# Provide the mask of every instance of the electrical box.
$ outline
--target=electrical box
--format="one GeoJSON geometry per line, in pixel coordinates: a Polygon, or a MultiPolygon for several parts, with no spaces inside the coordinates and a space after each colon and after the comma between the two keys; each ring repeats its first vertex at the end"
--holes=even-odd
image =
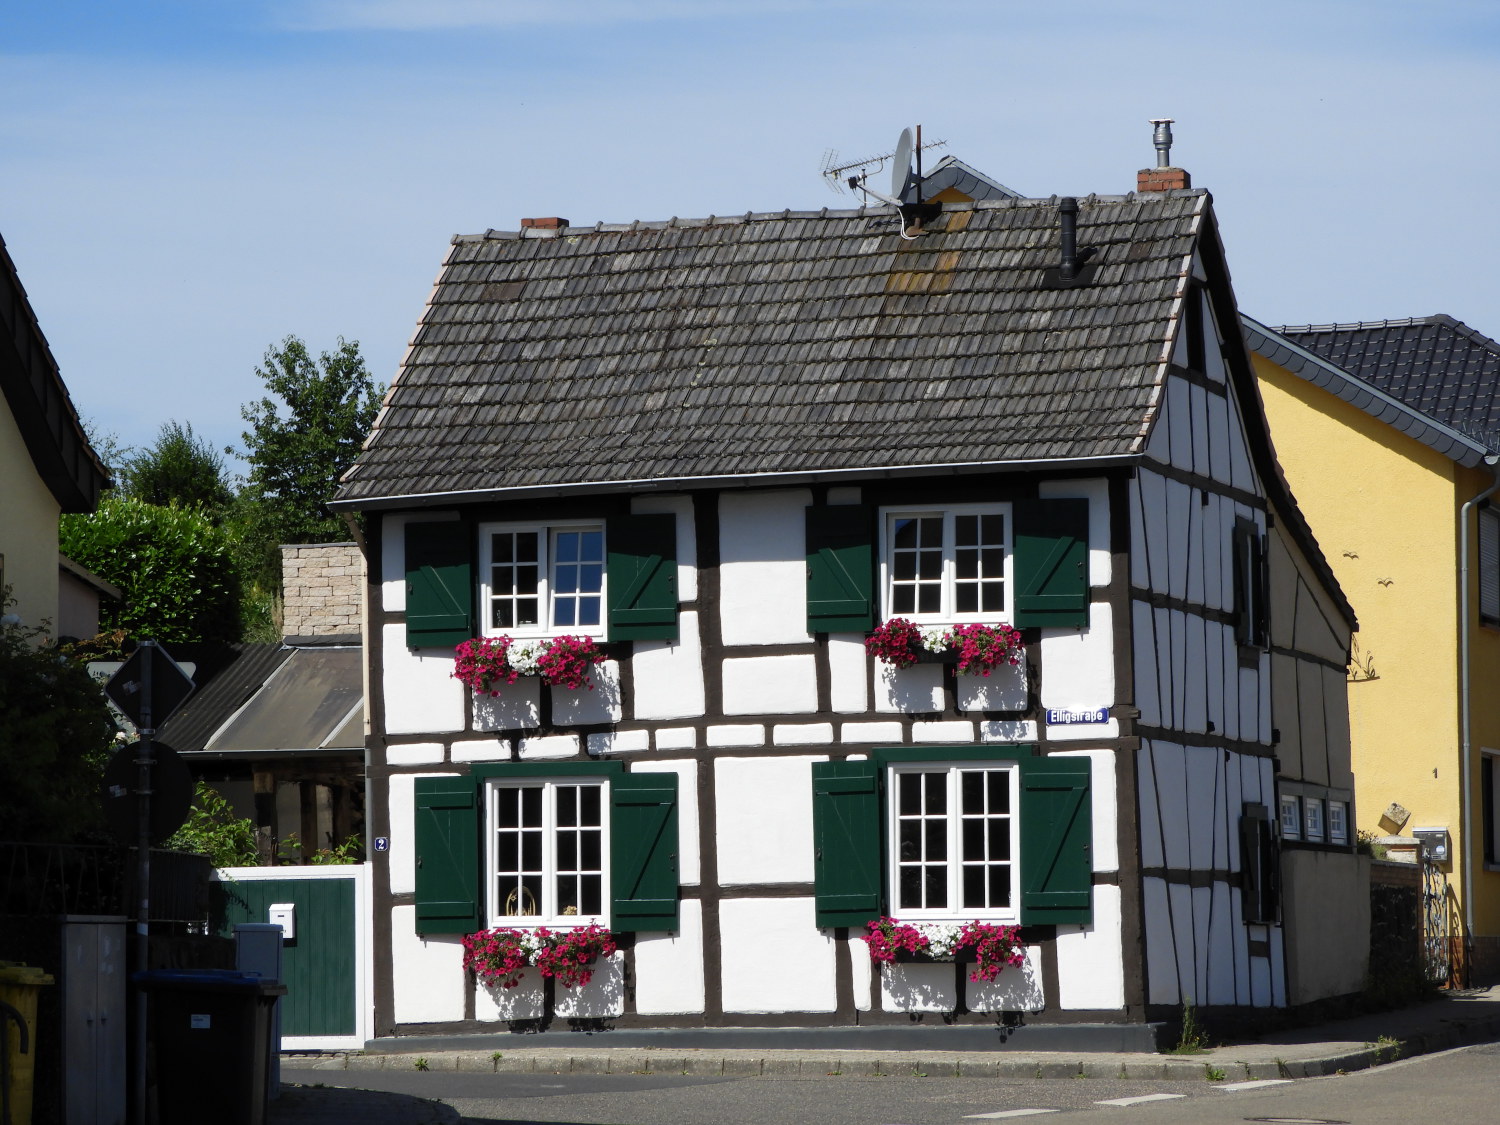
{"type": "Polygon", "coordinates": [[[281,926],[284,941],[294,940],[296,936],[295,911],[295,903],[274,903],[269,906],[268,913],[268,923],[281,926]]]}
{"type": "Polygon", "coordinates": [[[1421,842],[1424,857],[1439,864],[1451,863],[1451,840],[1447,827],[1435,826],[1437,827],[1417,827],[1412,829],[1412,835],[1421,842]]]}

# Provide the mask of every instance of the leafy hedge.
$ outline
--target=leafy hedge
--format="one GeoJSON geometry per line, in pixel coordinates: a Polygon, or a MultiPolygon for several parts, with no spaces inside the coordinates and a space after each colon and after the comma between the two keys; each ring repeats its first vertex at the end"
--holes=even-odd
{"type": "Polygon", "coordinates": [[[232,538],[208,517],[192,509],[158,506],[115,494],[105,494],[94,514],[62,516],[59,543],[61,552],[123,590],[123,604],[101,606],[101,628],[122,628],[129,637],[167,642],[232,641],[239,639],[240,578],[232,538]]]}

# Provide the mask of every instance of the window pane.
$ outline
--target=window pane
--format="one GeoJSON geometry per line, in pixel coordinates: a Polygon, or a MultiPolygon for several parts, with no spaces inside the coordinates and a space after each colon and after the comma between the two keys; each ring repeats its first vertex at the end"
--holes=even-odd
{"type": "Polygon", "coordinates": [[[980,552],[976,549],[960,549],[955,552],[955,573],[959,579],[972,579],[977,578],[979,574],[980,552]]]}
{"type": "Polygon", "coordinates": [[[579,552],[581,543],[579,534],[574,532],[560,532],[556,535],[554,562],[558,564],[567,563],[575,563],[579,561],[579,552]]]}
{"type": "Polygon", "coordinates": [[[925,896],[924,907],[931,909],[942,908],[948,906],[947,866],[927,866],[925,870],[924,888],[925,896]]]}
{"type": "Polygon", "coordinates": [[[972,583],[956,586],[955,595],[955,608],[958,613],[972,614],[978,612],[979,606],[979,594],[978,587],[972,583]]]}
{"type": "Polygon", "coordinates": [[[899,871],[898,894],[897,909],[920,909],[923,905],[921,898],[921,888],[922,868],[915,866],[902,866],[899,871]]]}
{"type": "Polygon", "coordinates": [[[984,785],[987,774],[977,771],[964,771],[960,773],[961,810],[966,816],[984,812],[984,785]]]}
{"type": "Polygon", "coordinates": [[[948,827],[945,820],[928,820],[925,826],[925,853],[924,858],[929,861],[945,861],[947,857],[947,835],[948,827]]]}
{"type": "Polygon", "coordinates": [[[515,557],[517,561],[526,562],[538,562],[539,546],[539,534],[534,532],[522,532],[515,535],[515,557]]]}
{"type": "Polygon", "coordinates": [[[603,884],[602,875],[585,875],[580,877],[581,891],[581,899],[580,912],[587,915],[599,915],[603,913],[602,888],[603,884]]]}
{"type": "Polygon", "coordinates": [[[919,608],[918,612],[926,614],[936,614],[941,612],[941,590],[936,586],[922,586],[919,593],[919,608]]]}
{"type": "Polygon", "coordinates": [[[559,626],[572,626],[578,623],[574,620],[575,601],[571,600],[560,600],[555,603],[554,616],[554,625],[559,626]]]}
{"type": "Polygon", "coordinates": [[[510,601],[497,601],[493,603],[491,621],[492,627],[502,630],[514,628],[514,607],[510,601]]]}
{"type": "Polygon", "coordinates": [[[519,823],[519,810],[520,794],[518,789],[500,789],[496,794],[497,824],[502,827],[517,827],[519,823]]]}
{"type": "Polygon", "coordinates": [[[936,581],[941,580],[943,567],[943,554],[941,550],[924,550],[918,553],[920,576],[923,580],[936,581]]]}
{"type": "Polygon", "coordinates": [[[989,822],[988,833],[988,858],[994,860],[1007,860],[1011,859],[1010,840],[1010,828],[1008,819],[995,818],[989,822]]]}
{"type": "Polygon", "coordinates": [[[580,823],[588,826],[597,827],[602,824],[601,815],[603,787],[599,785],[581,786],[579,794],[581,811],[580,823]]]}
{"type": "Polygon", "coordinates": [[[594,626],[599,624],[601,619],[601,601],[598,596],[581,599],[579,606],[579,619],[578,624],[582,626],[594,626]]]}
{"type": "Polygon", "coordinates": [[[579,868],[578,857],[578,837],[576,832],[570,831],[562,831],[557,834],[556,843],[557,851],[556,858],[557,870],[562,871],[573,871],[579,868]]]}
{"type": "Polygon", "coordinates": [[[538,587],[538,568],[534,565],[520,565],[515,568],[515,592],[520,595],[533,595],[537,593],[538,587]]]}
{"type": "Polygon", "coordinates": [[[899,815],[908,816],[916,814],[920,809],[920,790],[922,775],[913,773],[897,774],[898,806],[899,815]]]}
{"type": "Polygon", "coordinates": [[[602,832],[596,830],[580,833],[581,847],[581,861],[579,865],[581,870],[602,870],[602,832]]]}
{"type": "Polygon", "coordinates": [[[495,563],[508,563],[514,561],[513,536],[508,534],[497,534],[491,537],[491,550],[492,558],[495,563]]]}
{"type": "Polygon", "coordinates": [[[963,871],[962,905],[966,908],[982,908],[988,906],[986,868],[982,866],[966,866],[963,871]]]}
{"type": "Polygon", "coordinates": [[[969,861],[987,858],[985,846],[986,840],[985,830],[986,824],[985,820],[977,818],[962,821],[962,848],[961,859],[969,861]]]}
{"type": "Polygon", "coordinates": [[[993,865],[989,868],[990,884],[989,892],[990,898],[988,905],[992,908],[1002,908],[1007,907],[1011,904],[1012,892],[1012,868],[1008,865],[993,865]]]}
{"type": "Polygon", "coordinates": [[[590,562],[580,567],[580,577],[579,586],[580,592],[589,593],[597,593],[602,590],[603,576],[603,568],[601,564],[590,562]]]}
{"type": "Polygon", "coordinates": [[[999,514],[989,514],[981,517],[980,531],[982,543],[986,545],[1004,545],[1004,516],[999,514]]]}
{"type": "Polygon", "coordinates": [[[988,810],[993,813],[1008,813],[1010,809],[1010,779],[1009,772],[1005,770],[994,770],[986,772],[986,784],[989,800],[988,810]]]}
{"type": "Polygon", "coordinates": [[[899,549],[906,549],[915,548],[918,544],[919,521],[911,518],[898,518],[893,521],[893,529],[892,540],[895,547],[899,549]]]}
{"type": "Polygon", "coordinates": [[[557,568],[554,580],[554,592],[560,594],[573,594],[577,592],[579,576],[578,568],[574,566],[563,566],[557,568]]]}
{"type": "Polygon", "coordinates": [[[522,822],[527,826],[538,826],[542,825],[543,789],[542,785],[521,787],[516,791],[520,794],[522,822]]]}
{"type": "Polygon", "coordinates": [[[560,826],[573,826],[577,824],[578,786],[556,786],[557,824],[560,826]]]}
{"type": "Polygon", "coordinates": [[[898,616],[916,613],[915,605],[916,597],[915,588],[908,586],[895,588],[892,595],[892,613],[898,616]]]}
{"type": "Polygon", "coordinates": [[[947,794],[946,779],[943,774],[935,773],[917,775],[922,779],[924,791],[923,811],[929,815],[945,813],[947,806],[947,794]]]}
{"type": "Polygon", "coordinates": [[[903,582],[910,581],[916,577],[916,555],[912,552],[897,552],[893,560],[893,573],[895,580],[903,582]]]}
{"type": "Polygon", "coordinates": [[[511,832],[499,832],[496,839],[497,869],[501,872],[508,872],[513,873],[519,868],[519,848],[517,835],[511,832]]]}
{"type": "Polygon", "coordinates": [[[539,871],[542,867],[542,835],[540,831],[529,830],[521,833],[521,847],[522,869],[529,871],[539,871]]]}
{"type": "Polygon", "coordinates": [[[898,857],[901,862],[917,861],[921,858],[920,845],[920,821],[903,821],[899,826],[898,851],[898,857]]]}

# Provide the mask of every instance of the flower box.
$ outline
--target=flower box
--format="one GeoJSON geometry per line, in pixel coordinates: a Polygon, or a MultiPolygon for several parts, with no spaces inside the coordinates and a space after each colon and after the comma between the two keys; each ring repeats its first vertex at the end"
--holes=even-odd
{"type": "Polygon", "coordinates": [[[594,690],[588,672],[606,658],[592,637],[566,635],[534,640],[519,640],[503,634],[493,637],[472,639],[455,646],[455,666],[452,675],[478,693],[498,697],[501,684],[514,684],[521,676],[539,676],[550,686],[575,690],[584,687],[594,690]]]}
{"type": "Polygon", "coordinates": [[[975,965],[968,975],[971,981],[993,982],[1006,966],[1021,966],[1026,959],[1019,926],[974,921],[960,925],[930,922],[904,923],[892,917],[882,917],[866,923],[867,934],[864,938],[873,961],[889,964],[910,963],[936,963],[961,961],[975,965]]]}
{"type": "Polygon", "coordinates": [[[613,933],[606,927],[591,925],[572,930],[526,929],[499,927],[466,935],[463,939],[463,964],[485,985],[506,990],[515,988],[528,968],[535,967],[543,978],[550,977],[570,989],[589,984],[597,961],[613,955],[617,948],[613,933]]]}
{"type": "Polygon", "coordinates": [[[898,669],[918,664],[954,664],[960,674],[975,674],[987,677],[998,667],[1019,665],[1024,655],[1024,642],[1020,631],[1005,623],[991,625],[979,623],[961,624],[948,627],[922,627],[905,618],[895,617],[870,632],[865,641],[866,650],[878,659],[898,669]]]}

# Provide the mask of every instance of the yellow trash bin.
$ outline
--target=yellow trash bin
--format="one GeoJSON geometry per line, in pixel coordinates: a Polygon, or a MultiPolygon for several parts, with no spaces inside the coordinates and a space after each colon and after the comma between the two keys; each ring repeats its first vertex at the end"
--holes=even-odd
{"type": "Polygon", "coordinates": [[[54,983],[54,979],[39,968],[0,961],[0,1001],[20,1012],[26,1023],[27,1052],[21,1053],[21,1030],[10,1016],[0,1009],[0,1025],[4,1030],[5,1069],[3,1074],[8,1076],[8,1089],[0,1093],[8,1104],[11,1125],[31,1125],[35,1060],[37,1048],[36,1022],[37,1002],[40,988],[54,983]]]}

